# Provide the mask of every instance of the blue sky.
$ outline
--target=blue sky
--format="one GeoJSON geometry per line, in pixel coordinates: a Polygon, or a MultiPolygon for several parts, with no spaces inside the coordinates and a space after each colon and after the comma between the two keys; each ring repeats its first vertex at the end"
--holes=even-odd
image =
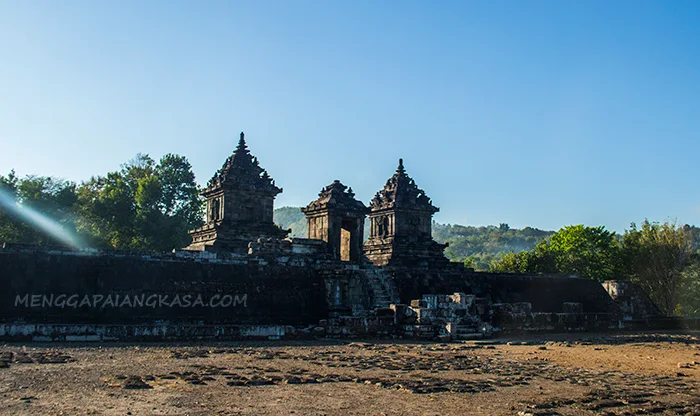
{"type": "Polygon", "coordinates": [[[408,172],[440,208],[437,221],[475,225],[508,223],[513,227],[533,226],[552,230],[576,222],[622,230],[632,221],[676,219],[680,222],[700,224],[699,162],[700,140],[700,2],[692,1],[516,1],[250,1],[195,2],[157,1],[0,1],[0,173],[52,175],[78,181],[114,170],[139,152],[158,158],[169,151],[189,157],[199,182],[204,184],[235,147],[239,132],[244,130],[251,150],[284,190],[276,205],[304,205],[315,198],[320,189],[337,178],[354,189],[358,197],[367,202],[393,172],[402,156],[408,172]]]}

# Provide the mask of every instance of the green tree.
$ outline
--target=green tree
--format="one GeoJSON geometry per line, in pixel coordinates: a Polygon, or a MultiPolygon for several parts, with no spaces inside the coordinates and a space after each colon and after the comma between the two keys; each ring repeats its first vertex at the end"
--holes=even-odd
{"type": "Polygon", "coordinates": [[[134,249],[134,240],[136,233],[134,226],[136,214],[134,203],[134,197],[121,172],[112,172],[103,177],[93,177],[78,188],[78,202],[77,206],[78,218],[78,230],[84,238],[88,239],[90,245],[100,247],[109,247],[119,249],[134,249]]]}
{"type": "Polygon", "coordinates": [[[489,271],[497,273],[524,273],[528,271],[528,260],[529,252],[525,252],[515,253],[511,251],[511,252],[503,254],[491,263],[489,271]]]}
{"type": "Polygon", "coordinates": [[[619,277],[622,271],[621,266],[619,242],[614,232],[607,231],[603,226],[597,227],[586,227],[582,225],[571,225],[563,228],[551,236],[549,240],[542,241],[531,251],[517,253],[511,252],[503,255],[491,264],[490,271],[497,272],[543,273],[575,274],[581,277],[599,280],[606,280],[619,277]]]}
{"type": "Polygon", "coordinates": [[[156,169],[157,174],[161,183],[162,192],[161,197],[163,213],[170,216],[181,216],[187,221],[188,225],[192,227],[200,225],[203,211],[203,206],[199,195],[199,191],[191,165],[185,157],[172,154],[167,154],[160,159],[156,169]]]}
{"type": "Polygon", "coordinates": [[[0,242],[18,242],[22,241],[26,228],[25,224],[17,220],[9,211],[8,206],[16,204],[17,194],[19,179],[15,174],[14,170],[11,170],[7,176],[0,176],[0,207],[3,207],[0,210],[0,242]]]}
{"type": "Polygon", "coordinates": [[[608,280],[618,278],[622,275],[622,267],[620,246],[616,233],[606,230],[604,226],[588,227],[581,225],[573,225],[565,227],[553,235],[549,241],[549,249],[552,253],[556,266],[557,272],[567,274],[575,274],[581,277],[599,280],[608,280]]]}
{"type": "Polygon", "coordinates": [[[675,310],[678,315],[689,316],[700,316],[700,262],[696,259],[693,264],[685,268],[681,274],[679,296],[679,306],[675,310]]]}
{"type": "Polygon", "coordinates": [[[476,269],[476,261],[475,257],[471,256],[467,258],[466,258],[463,263],[464,267],[467,268],[476,269]]]}
{"type": "MultiPolygon", "coordinates": [[[[58,223],[60,227],[72,234],[75,232],[75,224],[74,207],[77,200],[75,183],[51,177],[37,176],[27,176],[20,179],[12,171],[5,177],[0,177],[0,190],[3,196],[3,204],[11,204],[24,209],[30,209],[58,223]]],[[[45,231],[19,218],[11,210],[5,209],[0,211],[0,240],[23,243],[38,244],[59,244],[61,243],[45,231]]]]}
{"type": "Polygon", "coordinates": [[[637,282],[648,293],[650,297],[666,315],[682,313],[679,309],[683,279],[682,273],[693,261],[695,253],[693,246],[693,239],[687,227],[679,227],[675,224],[667,221],[662,224],[645,220],[639,229],[634,222],[625,233],[622,240],[626,269],[631,280],[637,282]]]}
{"type": "Polygon", "coordinates": [[[139,180],[155,175],[156,171],[156,162],[147,154],[137,153],[135,157],[127,162],[121,165],[121,169],[119,173],[125,182],[134,193],[137,189],[139,180]]]}
{"type": "Polygon", "coordinates": [[[185,157],[168,153],[157,163],[146,154],[138,154],[135,158],[124,164],[119,172],[112,172],[103,177],[94,178],[81,186],[78,193],[81,218],[79,230],[93,237],[93,241],[98,245],[120,249],[151,250],[163,251],[183,247],[189,243],[188,230],[199,226],[202,222],[202,203],[191,166],[185,157]]]}
{"type": "Polygon", "coordinates": [[[162,186],[158,176],[150,172],[148,176],[141,177],[136,180],[134,197],[135,221],[133,225],[135,229],[135,239],[133,243],[136,249],[154,249],[159,250],[168,249],[169,241],[172,237],[167,227],[167,216],[161,211],[162,191],[162,186]]]}

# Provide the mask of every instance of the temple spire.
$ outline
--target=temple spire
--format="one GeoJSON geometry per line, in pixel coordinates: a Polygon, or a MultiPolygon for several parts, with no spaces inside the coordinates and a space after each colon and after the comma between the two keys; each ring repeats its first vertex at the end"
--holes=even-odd
{"type": "Polygon", "coordinates": [[[433,206],[420,188],[419,189],[414,180],[407,174],[403,163],[403,159],[399,159],[399,163],[395,173],[388,179],[383,189],[379,191],[371,201],[370,206],[373,209],[381,209],[394,208],[397,206],[404,208],[409,207],[422,210],[437,212],[438,208],[433,206]]]}
{"type": "Polygon", "coordinates": [[[236,152],[242,151],[246,151],[247,150],[247,146],[244,137],[244,132],[242,132],[240,133],[240,137],[236,150],[236,152]]]}
{"type": "Polygon", "coordinates": [[[403,164],[403,160],[401,157],[399,160],[399,164],[396,171],[397,173],[401,174],[405,173],[405,170],[403,164]]]}
{"type": "Polygon", "coordinates": [[[209,182],[207,186],[219,186],[223,183],[230,185],[236,184],[241,185],[248,188],[246,189],[256,188],[260,190],[275,192],[275,195],[281,192],[281,188],[277,188],[270,177],[260,165],[258,159],[252,155],[246,143],[244,133],[241,131],[239,141],[237,146],[233,153],[228,157],[220,170],[218,170],[209,182]]]}

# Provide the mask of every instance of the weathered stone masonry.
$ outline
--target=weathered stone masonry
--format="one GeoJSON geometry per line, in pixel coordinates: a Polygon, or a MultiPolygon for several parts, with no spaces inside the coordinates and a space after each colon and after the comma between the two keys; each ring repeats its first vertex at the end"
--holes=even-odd
{"type": "Polygon", "coordinates": [[[496,331],[588,330],[619,327],[623,323],[648,323],[661,314],[631,283],[606,282],[605,290],[597,281],[562,276],[478,273],[448,261],[442,252],[447,244],[438,244],[431,237],[432,216],[439,210],[406,172],[401,158],[397,169],[367,206],[356,199],[352,189],[336,180],[322,189],[317,198],[302,209],[308,221],[308,238],[286,238],[288,232],[273,223],[274,198],[283,191],[250,153],[242,132],[236,149],[202,192],[206,202],[205,225],[190,232],[193,242],[183,250],[162,254],[80,251],[56,251],[7,246],[0,250],[0,339],[153,339],[315,336],[391,336],[433,339],[462,339],[487,336],[496,331]],[[111,307],[25,307],[16,305],[17,295],[52,295],[69,294],[130,297],[148,294],[168,297],[193,296],[245,296],[245,303],[224,308],[127,306],[111,307]],[[365,217],[369,216],[369,239],[363,244],[365,217]]]}
{"type": "Polygon", "coordinates": [[[261,264],[261,260],[256,258],[231,260],[184,258],[171,255],[152,256],[114,252],[87,253],[75,252],[54,252],[14,250],[10,249],[0,250],[0,317],[0,321],[6,323],[17,321],[48,323],[101,323],[105,324],[148,323],[167,321],[186,323],[233,324],[305,325],[310,322],[315,322],[327,315],[324,280],[317,270],[309,267],[291,267],[280,264],[261,264]],[[118,298],[158,295],[170,298],[202,295],[206,301],[216,295],[230,295],[245,299],[245,303],[226,307],[112,306],[101,308],[87,307],[19,307],[15,305],[17,296],[26,294],[66,295],[111,295],[118,298]]]}
{"type": "Polygon", "coordinates": [[[319,194],[319,198],[312,202],[306,207],[302,209],[307,218],[309,239],[322,240],[329,243],[334,259],[359,263],[362,258],[362,245],[364,230],[364,220],[368,210],[362,202],[355,200],[353,192],[337,180],[328,186],[323,188],[319,194]]]}
{"type": "Polygon", "coordinates": [[[387,182],[384,188],[375,195],[370,204],[370,236],[364,247],[366,257],[376,265],[381,266],[392,265],[415,266],[444,266],[448,261],[443,254],[445,246],[434,241],[431,233],[432,215],[439,210],[425,194],[406,173],[401,158],[396,172],[387,182]]]}
{"type": "Polygon", "coordinates": [[[206,221],[204,226],[190,232],[193,239],[192,244],[186,249],[193,250],[210,250],[243,254],[248,254],[248,243],[262,237],[284,238],[290,231],[281,229],[273,223],[274,197],[283,191],[277,186],[265,169],[261,168],[257,159],[250,154],[242,132],[237,148],[220,169],[215,174],[201,193],[206,199],[206,221]]]}

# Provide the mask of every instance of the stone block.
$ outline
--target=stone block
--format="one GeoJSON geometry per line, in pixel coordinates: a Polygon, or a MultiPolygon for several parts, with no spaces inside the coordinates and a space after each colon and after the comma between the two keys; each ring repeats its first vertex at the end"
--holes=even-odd
{"type": "Polygon", "coordinates": [[[562,304],[562,312],[567,313],[583,313],[583,304],[578,302],[565,302],[563,303],[562,304]]]}

